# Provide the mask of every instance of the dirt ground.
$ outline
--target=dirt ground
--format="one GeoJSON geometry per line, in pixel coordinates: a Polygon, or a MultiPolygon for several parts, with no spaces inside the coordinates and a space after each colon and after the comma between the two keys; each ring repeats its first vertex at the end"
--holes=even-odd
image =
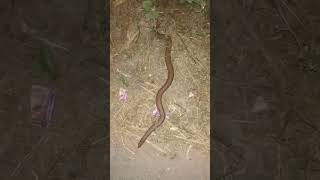
{"type": "Polygon", "coordinates": [[[106,99],[108,94],[106,81],[107,73],[105,69],[107,64],[106,44],[105,39],[106,33],[105,1],[98,1],[76,0],[66,1],[62,0],[48,1],[33,0],[27,1],[16,1],[6,0],[0,2],[1,26],[0,31],[1,41],[0,90],[0,179],[56,179],[105,179],[109,176],[106,170],[108,162],[106,155],[107,140],[105,142],[107,132],[106,125],[106,111],[108,107],[106,99]],[[30,110],[30,91],[33,84],[49,87],[55,90],[55,103],[52,118],[54,122],[48,129],[32,126],[30,110]],[[47,73],[34,69],[41,47],[49,48],[53,55],[53,61],[56,65],[57,80],[51,79],[47,73]]]}
{"type": "Polygon", "coordinates": [[[213,149],[212,161],[214,170],[211,174],[216,179],[224,179],[251,180],[255,179],[268,180],[272,179],[291,180],[315,180],[320,178],[319,170],[319,100],[320,96],[319,85],[319,60],[320,50],[319,41],[320,33],[319,15],[320,2],[313,0],[300,1],[292,0],[281,0],[277,1],[267,0],[258,1],[252,0],[247,1],[239,0],[230,1],[216,0],[212,10],[215,15],[213,19],[213,45],[211,51],[213,55],[213,93],[212,92],[214,109],[212,125],[213,149]]]}

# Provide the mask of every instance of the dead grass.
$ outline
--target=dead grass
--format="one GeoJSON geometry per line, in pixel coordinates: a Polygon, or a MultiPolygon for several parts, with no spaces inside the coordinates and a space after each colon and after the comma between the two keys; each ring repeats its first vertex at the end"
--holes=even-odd
{"type": "MultiPolygon", "coordinates": [[[[165,9],[161,14],[161,22],[169,22],[169,26],[164,25],[165,31],[171,33],[173,41],[172,59],[175,70],[175,77],[173,83],[164,95],[163,100],[164,106],[166,111],[169,115],[164,124],[159,128],[149,137],[144,146],[150,145],[157,151],[161,153],[168,154],[173,153],[177,151],[186,152],[190,151],[190,147],[209,153],[210,140],[209,130],[210,131],[209,70],[210,40],[208,23],[203,15],[187,8],[179,7],[173,7],[170,9],[165,9]],[[166,15],[170,12],[174,14],[175,18],[166,15]],[[179,9],[185,13],[172,11],[173,9],[179,9]]],[[[123,24],[130,23],[129,27],[137,25],[136,28],[128,28],[126,32],[126,42],[119,40],[122,44],[116,44],[117,47],[122,46],[116,50],[111,46],[111,52],[118,52],[111,54],[111,136],[112,142],[119,143],[129,152],[133,154],[137,151],[137,144],[140,139],[149,126],[158,119],[152,116],[152,112],[155,106],[155,95],[166,79],[167,73],[164,61],[164,51],[163,42],[157,39],[154,35],[151,29],[152,25],[146,20],[139,6],[130,4],[131,10],[134,16],[135,21],[128,22],[126,19],[120,18],[115,14],[111,14],[111,21],[121,21],[123,24]],[[128,89],[128,102],[123,103],[118,100],[118,92],[121,87],[128,89]],[[129,85],[127,88],[120,79],[126,79],[129,85]]],[[[112,30],[120,27],[113,27],[111,22],[111,38],[114,44],[118,41],[113,34],[112,30]]]]}

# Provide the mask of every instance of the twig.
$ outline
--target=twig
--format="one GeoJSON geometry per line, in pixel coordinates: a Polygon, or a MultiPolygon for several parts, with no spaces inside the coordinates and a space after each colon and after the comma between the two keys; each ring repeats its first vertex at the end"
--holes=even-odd
{"type": "Polygon", "coordinates": [[[186,153],[186,159],[190,160],[188,159],[190,159],[189,155],[190,151],[191,150],[193,146],[191,145],[189,145],[186,153]]]}
{"type": "Polygon", "coordinates": [[[288,29],[291,33],[296,41],[300,49],[302,49],[301,43],[300,42],[296,34],[292,29],[289,23],[284,15],[282,10],[280,6],[278,5],[276,1],[278,0],[273,0],[271,1],[273,5],[273,7],[274,5],[282,19],[285,23],[287,25],[288,29]]]}
{"type": "Polygon", "coordinates": [[[296,110],[298,118],[299,118],[299,120],[315,131],[317,133],[320,135],[320,131],[318,127],[310,122],[311,121],[306,118],[306,114],[303,114],[297,110],[296,110]]]}
{"type": "Polygon", "coordinates": [[[279,1],[282,2],[284,5],[293,16],[297,19],[301,26],[305,29],[304,25],[301,20],[296,14],[296,13],[293,12],[293,11],[288,5],[285,1],[281,0],[279,1]]]}
{"type": "Polygon", "coordinates": [[[127,74],[123,72],[117,68],[116,71],[120,74],[128,78],[131,78],[132,76],[127,74]]]}
{"type": "Polygon", "coordinates": [[[185,49],[187,52],[189,56],[190,58],[191,56],[191,58],[196,65],[198,61],[199,63],[200,61],[198,59],[192,56],[184,41],[180,34],[180,33],[177,32],[177,34],[183,44],[185,49]]]}
{"type": "Polygon", "coordinates": [[[68,51],[70,50],[58,44],[48,40],[49,39],[47,39],[40,37],[33,37],[38,40],[39,40],[52,47],[53,47],[64,50],[64,51],[68,51]]]}
{"type": "Polygon", "coordinates": [[[107,139],[107,137],[104,137],[100,138],[97,140],[91,143],[91,145],[95,145],[101,142],[102,141],[107,139]]]}
{"type": "Polygon", "coordinates": [[[33,38],[37,40],[39,40],[52,47],[58,48],[64,50],[64,51],[68,51],[70,50],[58,44],[48,40],[49,39],[46,39],[35,35],[39,32],[38,31],[34,29],[29,26],[24,22],[22,22],[22,28],[24,32],[28,34],[33,38]]]}
{"type": "Polygon", "coordinates": [[[105,78],[101,76],[95,75],[98,79],[102,81],[106,84],[109,85],[109,83],[105,78]]]}
{"type": "Polygon", "coordinates": [[[153,96],[155,95],[155,93],[146,88],[142,85],[139,83],[138,82],[138,86],[139,86],[144,90],[146,91],[153,96]]]}
{"type": "Polygon", "coordinates": [[[131,149],[128,148],[124,142],[123,137],[121,135],[121,140],[123,145],[125,149],[129,151],[131,154],[135,155],[135,151],[134,153],[131,149]]]}
{"type": "Polygon", "coordinates": [[[167,152],[155,144],[149,141],[150,140],[145,140],[147,141],[145,142],[149,144],[157,150],[163,153],[163,154],[167,154],[167,152]]]}
{"type": "Polygon", "coordinates": [[[32,174],[35,178],[35,180],[38,180],[39,178],[37,174],[34,170],[32,170],[32,174]]]}
{"type": "MultiPolygon", "coordinates": [[[[96,123],[94,122],[89,125],[89,126],[85,128],[85,132],[81,131],[77,131],[74,135],[75,136],[73,137],[78,139],[82,134],[86,134],[88,133],[87,131],[95,133],[90,135],[85,136],[80,143],[79,143],[72,145],[72,147],[68,149],[64,148],[59,152],[57,153],[52,161],[50,161],[50,164],[48,168],[45,173],[45,176],[48,177],[55,169],[56,165],[60,162],[66,161],[65,160],[66,156],[71,154],[72,152],[77,151],[77,153],[86,154],[91,147],[90,145],[93,144],[89,142],[89,140],[91,137],[91,136],[95,135],[97,131],[89,131],[92,130],[97,127],[95,125],[96,123]]],[[[84,157],[83,155],[81,156],[84,157]]]]}
{"type": "Polygon", "coordinates": [[[181,139],[183,140],[191,143],[198,144],[202,145],[206,147],[208,146],[208,144],[194,140],[185,138],[186,137],[176,136],[175,135],[176,138],[181,139]]]}
{"type": "MultiPolygon", "coordinates": [[[[186,138],[186,137],[181,130],[181,129],[174,125],[169,121],[167,121],[165,122],[172,126],[172,128],[176,128],[176,132],[177,130],[180,134],[181,135],[185,138],[186,138]]],[[[171,128],[170,129],[171,131],[171,128]]]]}
{"type": "Polygon", "coordinates": [[[32,158],[32,156],[35,151],[39,146],[41,144],[44,142],[47,142],[48,138],[49,137],[42,137],[35,146],[34,145],[32,149],[27,155],[26,154],[23,158],[17,165],[15,169],[12,171],[11,176],[14,176],[18,174],[22,168],[23,163],[28,160],[32,158]]]}

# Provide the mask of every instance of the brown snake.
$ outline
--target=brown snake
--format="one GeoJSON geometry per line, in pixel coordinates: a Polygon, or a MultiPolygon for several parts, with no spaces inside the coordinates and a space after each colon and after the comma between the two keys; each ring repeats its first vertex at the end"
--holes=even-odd
{"type": "Polygon", "coordinates": [[[164,39],[166,43],[165,50],[165,61],[168,72],[167,80],[166,81],[162,87],[161,87],[157,93],[156,98],[156,104],[158,111],[159,109],[160,116],[158,120],[147,130],[141,139],[138,144],[138,148],[140,148],[144,143],[151,133],[161,126],[164,121],[166,116],[163,106],[162,101],[162,97],[165,91],[169,88],[172,83],[174,76],[174,69],[171,60],[171,56],[172,40],[170,36],[163,34],[162,34],[157,31],[156,31],[158,38],[163,39],[164,39]]]}

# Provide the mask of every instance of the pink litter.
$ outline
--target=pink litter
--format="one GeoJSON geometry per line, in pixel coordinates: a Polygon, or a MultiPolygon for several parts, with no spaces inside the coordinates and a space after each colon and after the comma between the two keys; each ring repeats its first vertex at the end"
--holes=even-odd
{"type": "Polygon", "coordinates": [[[120,88],[119,93],[119,101],[123,102],[127,102],[128,100],[128,90],[126,89],[120,88]]]}
{"type": "Polygon", "coordinates": [[[54,95],[53,91],[48,88],[42,86],[34,85],[33,85],[31,89],[31,107],[32,125],[41,127],[46,128],[52,123],[51,121],[54,104],[54,95]]]}
{"type": "MultiPolygon", "coordinates": [[[[157,107],[155,105],[154,108],[152,112],[153,117],[160,117],[160,113],[157,107]]],[[[169,119],[169,116],[170,112],[167,112],[166,115],[166,119],[169,119]]]]}

